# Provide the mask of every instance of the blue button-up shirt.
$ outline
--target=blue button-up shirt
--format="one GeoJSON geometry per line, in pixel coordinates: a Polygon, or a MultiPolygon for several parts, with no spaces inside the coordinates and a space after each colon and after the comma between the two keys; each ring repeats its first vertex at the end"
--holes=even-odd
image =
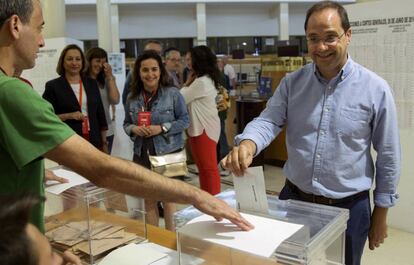
{"type": "Polygon", "coordinates": [[[288,153],[288,160],[284,167],[284,173],[289,180],[305,192],[332,198],[343,198],[371,188],[375,175],[374,203],[381,207],[392,207],[398,197],[396,190],[399,179],[401,161],[399,135],[396,110],[391,90],[386,81],[357,63],[356,64],[349,56],[347,62],[335,78],[328,81],[321,76],[314,64],[309,64],[285,77],[261,114],[246,126],[244,132],[236,137],[235,141],[238,145],[243,139],[250,139],[256,143],[258,153],[271,143],[286,124],[286,141],[288,153]],[[377,154],[375,166],[371,154],[371,143],[377,154]]]}

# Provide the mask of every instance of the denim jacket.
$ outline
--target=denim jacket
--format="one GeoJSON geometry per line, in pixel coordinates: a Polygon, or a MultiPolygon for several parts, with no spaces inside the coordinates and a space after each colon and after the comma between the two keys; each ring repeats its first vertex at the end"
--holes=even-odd
{"type": "MultiPolygon", "coordinates": [[[[158,92],[158,96],[152,104],[151,113],[151,125],[159,125],[163,124],[168,130],[168,132],[164,134],[163,133],[152,137],[154,144],[156,154],[159,155],[167,154],[184,147],[184,143],[182,133],[189,125],[189,117],[184,99],[179,91],[174,87],[161,87],[158,92]]],[[[125,118],[123,127],[125,131],[131,138],[134,143],[134,153],[140,155],[142,147],[143,138],[132,133],[132,129],[137,125],[137,120],[138,112],[142,111],[144,106],[144,102],[141,92],[137,97],[127,100],[125,107],[125,118]]]]}

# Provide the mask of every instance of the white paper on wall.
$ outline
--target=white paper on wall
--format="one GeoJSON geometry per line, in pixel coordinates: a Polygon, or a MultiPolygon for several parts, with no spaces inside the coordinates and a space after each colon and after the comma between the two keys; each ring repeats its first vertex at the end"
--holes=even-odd
{"type": "Polygon", "coordinates": [[[62,51],[67,45],[72,44],[77,44],[83,51],[83,43],[84,42],[69,38],[51,38],[49,39],[45,39],[45,46],[40,49],[36,63],[34,68],[25,70],[23,71],[22,76],[31,82],[35,91],[42,95],[44,91],[46,82],[55,78],[59,76],[57,75],[56,69],[60,55],[62,51]]]}
{"type": "Polygon", "coordinates": [[[395,102],[397,107],[399,127],[403,129],[409,129],[414,128],[414,66],[413,62],[414,54],[414,16],[408,11],[406,15],[401,14],[397,16],[391,15],[378,15],[374,18],[367,18],[351,17],[352,38],[349,48],[349,52],[351,56],[355,61],[371,70],[386,80],[393,90],[395,102]]]}

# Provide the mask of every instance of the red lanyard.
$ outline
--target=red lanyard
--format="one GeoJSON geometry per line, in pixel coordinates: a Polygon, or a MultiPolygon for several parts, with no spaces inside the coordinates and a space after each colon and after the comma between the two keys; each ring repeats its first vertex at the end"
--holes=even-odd
{"type": "Polygon", "coordinates": [[[0,67],[0,71],[2,72],[7,76],[8,76],[6,72],[4,71],[6,70],[2,70],[4,69],[0,67]]]}
{"type": "Polygon", "coordinates": [[[156,90],[152,92],[150,97],[148,99],[147,97],[146,93],[147,94],[144,90],[142,90],[144,102],[146,112],[147,111],[149,111],[148,107],[148,103],[150,103],[153,98],[156,94],[157,90],[156,90]]]}
{"type": "Polygon", "coordinates": [[[26,83],[31,87],[33,88],[33,86],[30,81],[24,78],[20,77],[18,77],[20,80],[26,83]]]}
{"type": "Polygon", "coordinates": [[[82,86],[82,80],[80,80],[79,83],[80,88],[79,95],[79,104],[82,111],[82,89],[83,91],[82,86]]]}
{"type": "MultiPolygon", "coordinates": [[[[15,77],[26,83],[31,87],[33,88],[33,86],[30,81],[26,79],[19,76],[20,77],[15,77]]],[[[4,69],[0,67],[0,71],[3,72],[7,77],[7,73],[3,70],[4,69]]]]}

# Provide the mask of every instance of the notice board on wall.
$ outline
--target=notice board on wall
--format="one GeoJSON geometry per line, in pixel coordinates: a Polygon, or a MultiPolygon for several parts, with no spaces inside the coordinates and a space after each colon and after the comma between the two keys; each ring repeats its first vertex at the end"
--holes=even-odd
{"type": "Polygon", "coordinates": [[[414,155],[414,55],[414,6],[411,0],[394,0],[392,1],[377,1],[346,6],[351,24],[352,35],[349,52],[353,59],[379,75],[387,81],[393,90],[397,109],[402,155],[402,164],[399,185],[397,189],[400,197],[395,207],[391,208],[388,217],[388,225],[413,233],[414,227],[411,222],[414,218],[414,197],[412,191],[414,183],[414,166],[412,162],[414,155]]]}
{"type": "Polygon", "coordinates": [[[414,8],[407,5],[403,5],[397,1],[387,4],[393,5],[388,8],[370,8],[371,12],[367,12],[363,9],[348,8],[352,32],[352,37],[349,52],[353,59],[379,75],[387,81],[392,88],[394,93],[394,98],[397,106],[400,129],[414,129],[414,22],[414,8]],[[385,12],[378,12],[381,10],[385,12]]]}

